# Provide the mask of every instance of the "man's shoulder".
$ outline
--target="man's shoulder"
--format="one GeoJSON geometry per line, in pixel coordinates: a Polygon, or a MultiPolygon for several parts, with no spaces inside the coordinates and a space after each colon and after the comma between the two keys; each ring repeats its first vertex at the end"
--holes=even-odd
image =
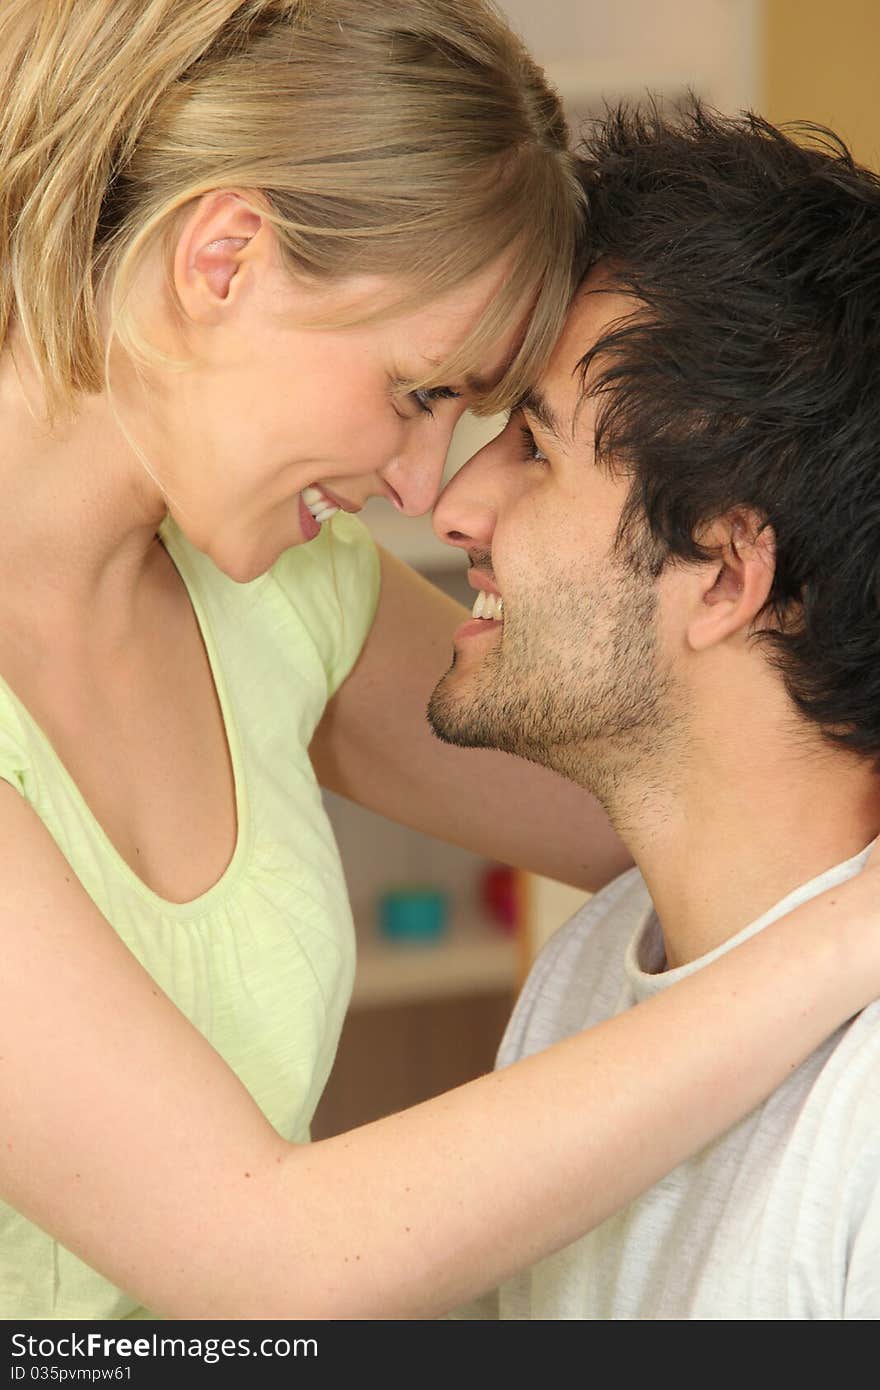
{"type": "Polygon", "coordinates": [[[617,1012],[623,983],[626,950],[633,933],[651,910],[650,894],[639,870],[633,867],[592,896],[576,914],[552,935],[537,958],[524,985],[502,1043],[498,1061],[500,1066],[547,1046],[617,1012]]]}
{"type": "Polygon", "coordinates": [[[866,1147],[872,1150],[880,1164],[880,1001],[875,1001],[857,1015],[839,1031],[828,1047],[815,1088],[831,1119],[837,1118],[847,1137],[847,1144],[854,1152],[866,1147]]]}
{"type": "Polygon", "coordinates": [[[648,889],[640,870],[633,866],[589,898],[579,910],[550,937],[536,960],[535,970],[555,971],[565,960],[587,948],[618,950],[627,943],[632,933],[650,912],[652,905],[648,889]]]}

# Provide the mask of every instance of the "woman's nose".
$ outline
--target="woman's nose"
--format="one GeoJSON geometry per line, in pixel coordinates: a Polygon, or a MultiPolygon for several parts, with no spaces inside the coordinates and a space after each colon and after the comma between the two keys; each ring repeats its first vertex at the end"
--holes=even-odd
{"type": "Polygon", "coordinates": [[[440,437],[418,449],[408,450],[397,457],[381,471],[381,476],[399,497],[403,514],[410,517],[420,516],[430,511],[436,502],[440,489],[450,441],[451,431],[443,431],[440,437]]]}

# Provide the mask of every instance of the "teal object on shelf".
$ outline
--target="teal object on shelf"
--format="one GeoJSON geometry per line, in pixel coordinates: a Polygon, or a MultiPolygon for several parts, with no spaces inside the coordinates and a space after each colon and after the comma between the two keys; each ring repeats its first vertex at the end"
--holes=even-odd
{"type": "Polygon", "coordinates": [[[416,941],[427,942],[435,940],[442,936],[446,928],[448,919],[448,899],[446,894],[436,889],[428,888],[408,887],[384,891],[379,900],[379,924],[384,935],[394,941],[416,941]]]}

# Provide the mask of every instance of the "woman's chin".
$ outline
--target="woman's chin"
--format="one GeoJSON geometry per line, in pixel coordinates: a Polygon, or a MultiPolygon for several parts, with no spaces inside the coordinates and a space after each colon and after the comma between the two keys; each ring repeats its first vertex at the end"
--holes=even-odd
{"type": "Polygon", "coordinates": [[[200,529],[186,526],[178,519],[178,525],[192,545],[208,557],[219,571],[236,583],[243,584],[250,583],[266,574],[287,550],[307,544],[313,539],[298,525],[296,511],[292,517],[287,510],[283,518],[277,516],[262,524],[244,528],[232,526],[200,529]]]}
{"type": "Polygon", "coordinates": [[[257,580],[269,571],[289,544],[302,544],[301,538],[296,537],[286,546],[282,544],[267,545],[265,539],[260,543],[246,545],[239,540],[237,544],[218,544],[216,539],[202,550],[221,573],[237,584],[246,584],[257,580]]]}

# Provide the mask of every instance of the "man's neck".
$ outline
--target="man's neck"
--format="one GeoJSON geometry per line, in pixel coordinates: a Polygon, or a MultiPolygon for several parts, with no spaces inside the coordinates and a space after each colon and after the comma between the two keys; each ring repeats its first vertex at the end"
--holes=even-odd
{"type": "Polygon", "coordinates": [[[813,739],[792,739],[790,722],[785,732],[766,726],[760,731],[747,722],[722,741],[712,738],[693,745],[665,777],[656,767],[639,780],[627,780],[609,813],[645,878],[663,930],[670,969],[700,957],[746,927],[798,887],[864,849],[880,831],[880,780],[867,761],[813,739]]]}

